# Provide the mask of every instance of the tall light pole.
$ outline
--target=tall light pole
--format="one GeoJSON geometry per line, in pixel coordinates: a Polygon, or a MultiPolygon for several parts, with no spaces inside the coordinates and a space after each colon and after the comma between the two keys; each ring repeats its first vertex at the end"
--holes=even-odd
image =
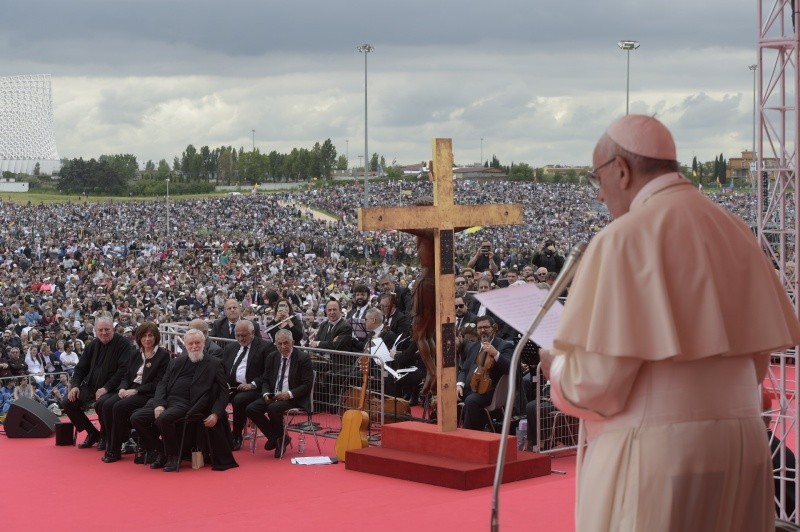
{"type": "Polygon", "coordinates": [[[483,157],[483,143],[484,139],[482,136],[480,139],[481,142],[480,147],[480,152],[481,156],[480,161],[480,166],[483,166],[484,162],[483,157]]]}
{"type": "Polygon", "coordinates": [[[640,45],[638,41],[630,40],[623,40],[618,42],[618,47],[622,50],[627,51],[627,69],[626,96],[626,115],[629,114],[629,108],[630,66],[630,52],[639,48],[640,45]]]}
{"type": "Polygon", "coordinates": [[[346,139],[346,156],[347,166],[346,170],[349,170],[349,139],[346,139]]]}
{"type": "Polygon", "coordinates": [[[368,189],[368,181],[369,177],[368,170],[369,161],[368,146],[368,140],[367,97],[367,60],[368,54],[374,50],[373,46],[366,43],[357,47],[358,52],[364,53],[364,69],[365,73],[364,90],[365,123],[364,142],[365,153],[364,178],[364,207],[368,206],[369,202],[368,189]]]}
{"type": "Polygon", "coordinates": [[[169,242],[170,228],[170,223],[169,216],[170,212],[169,195],[169,187],[170,179],[166,177],[166,201],[167,205],[166,212],[166,228],[167,246],[169,242]]]}
{"type": "Polygon", "coordinates": [[[254,141],[255,129],[252,129],[252,151],[254,152],[255,147],[254,146],[254,141]]]}
{"type": "Polygon", "coordinates": [[[753,73],[753,113],[752,136],[752,155],[753,159],[752,162],[755,163],[756,161],[756,96],[756,84],[757,64],[753,64],[748,67],[753,73]]]}

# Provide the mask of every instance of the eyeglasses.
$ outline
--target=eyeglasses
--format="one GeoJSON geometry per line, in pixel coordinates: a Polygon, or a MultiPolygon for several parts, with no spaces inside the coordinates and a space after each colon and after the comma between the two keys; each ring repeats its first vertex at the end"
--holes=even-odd
{"type": "Polygon", "coordinates": [[[596,189],[600,189],[600,179],[598,173],[599,170],[608,165],[612,163],[616,160],[616,155],[613,158],[595,168],[587,174],[587,181],[596,189]]]}
{"type": "Polygon", "coordinates": [[[455,284],[458,285],[462,285],[466,284],[466,281],[456,281],[455,284]]]}
{"type": "Polygon", "coordinates": [[[455,308],[464,308],[465,306],[465,304],[457,304],[456,303],[455,308]]]}

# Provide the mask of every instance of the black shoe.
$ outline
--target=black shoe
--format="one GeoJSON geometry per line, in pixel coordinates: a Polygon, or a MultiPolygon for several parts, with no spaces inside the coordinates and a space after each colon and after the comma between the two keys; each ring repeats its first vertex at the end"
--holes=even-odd
{"type": "Polygon", "coordinates": [[[112,463],[121,460],[121,455],[119,454],[112,453],[106,452],[102,459],[103,463],[112,463]]]}
{"type": "Polygon", "coordinates": [[[134,458],[134,464],[145,464],[147,463],[147,459],[148,453],[144,452],[145,453],[137,454],[134,458]]]}
{"type": "Polygon", "coordinates": [[[264,446],[264,449],[268,451],[276,449],[277,445],[277,440],[275,439],[268,438],[264,446]]]}
{"type": "Polygon", "coordinates": [[[139,459],[139,462],[134,462],[142,464],[148,465],[155,461],[158,457],[158,453],[155,451],[146,451],[141,454],[136,458],[139,459]]]}
{"type": "Polygon", "coordinates": [[[106,444],[106,440],[105,438],[101,436],[96,448],[97,448],[98,451],[105,451],[107,446],[106,444]]]}
{"type": "Polygon", "coordinates": [[[175,472],[178,470],[179,458],[175,456],[170,456],[166,461],[166,463],[163,468],[163,472],[175,472]]]}
{"type": "Polygon", "coordinates": [[[241,449],[243,444],[243,439],[240,435],[240,437],[234,437],[233,440],[233,444],[232,449],[233,451],[237,451],[241,449]]]}
{"type": "Polygon", "coordinates": [[[281,458],[287,447],[291,446],[291,437],[287,435],[282,441],[282,445],[278,445],[275,451],[274,458],[281,458]]]}
{"type": "Polygon", "coordinates": [[[164,453],[158,453],[156,457],[150,464],[150,469],[160,469],[164,467],[166,462],[166,457],[162,454],[164,453]]]}
{"type": "Polygon", "coordinates": [[[77,446],[82,449],[93,447],[101,438],[101,434],[97,431],[88,434],[86,438],[82,443],[77,446]]]}

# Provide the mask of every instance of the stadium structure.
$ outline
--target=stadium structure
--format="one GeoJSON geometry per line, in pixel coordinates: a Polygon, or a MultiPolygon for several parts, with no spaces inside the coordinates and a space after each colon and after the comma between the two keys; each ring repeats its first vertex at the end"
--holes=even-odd
{"type": "Polygon", "coordinates": [[[0,77],[0,172],[7,172],[33,174],[38,162],[40,174],[52,174],[60,169],[60,161],[56,146],[50,75],[23,75],[19,76],[0,77]]]}

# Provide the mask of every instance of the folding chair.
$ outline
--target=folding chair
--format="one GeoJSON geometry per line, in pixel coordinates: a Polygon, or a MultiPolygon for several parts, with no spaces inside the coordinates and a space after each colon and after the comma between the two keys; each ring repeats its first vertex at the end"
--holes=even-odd
{"type": "Polygon", "coordinates": [[[498,410],[504,411],[509,389],[509,380],[508,375],[503,375],[496,384],[492,400],[488,406],[484,409],[486,413],[492,432],[497,432],[493,419],[491,414],[498,410]]]}
{"type": "MultiPolygon", "coordinates": [[[[310,399],[311,409],[308,411],[302,408],[294,408],[287,410],[284,414],[283,434],[282,441],[285,441],[289,427],[293,425],[295,418],[305,416],[306,420],[299,431],[302,438],[305,432],[310,431],[314,437],[318,449],[318,453],[321,454],[321,447],[318,439],[317,430],[317,426],[313,421],[313,417],[315,413],[314,402],[314,396],[316,381],[316,370],[313,375],[310,399]]],[[[281,452],[280,458],[284,458],[285,446],[281,452]]]]}

